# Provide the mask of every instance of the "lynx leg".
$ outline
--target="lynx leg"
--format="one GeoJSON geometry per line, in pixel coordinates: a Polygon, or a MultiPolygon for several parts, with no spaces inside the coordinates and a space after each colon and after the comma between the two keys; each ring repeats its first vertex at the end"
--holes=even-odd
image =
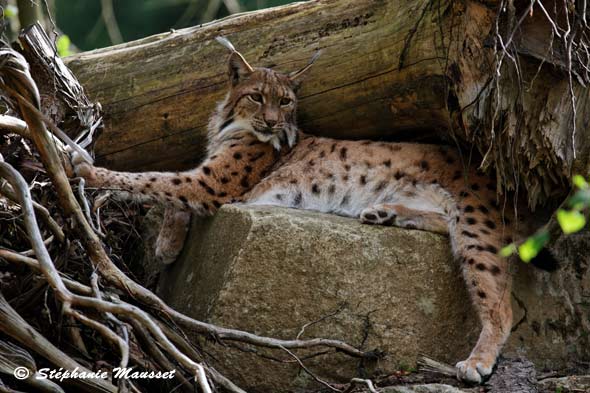
{"type": "Polygon", "coordinates": [[[475,307],[482,325],[482,329],[478,341],[468,358],[456,365],[458,378],[464,380],[477,383],[481,383],[485,378],[491,374],[497,358],[503,345],[510,333],[512,324],[511,291],[511,278],[508,271],[506,261],[493,254],[485,252],[472,252],[468,249],[467,254],[463,259],[463,273],[471,299],[475,307]]]}
{"type": "Polygon", "coordinates": [[[360,217],[361,222],[368,224],[394,226],[411,229],[418,229],[443,234],[448,234],[448,222],[445,215],[439,213],[412,209],[398,204],[379,204],[365,209],[361,212],[360,217]]]}
{"type": "Polygon", "coordinates": [[[191,212],[186,210],[182,210],[172,207],[166,207],[163,222],[156,243],[155,256],[165,264],[169,264],[175,261],[182,250],[188,230],[191,216],[191,212]]]}

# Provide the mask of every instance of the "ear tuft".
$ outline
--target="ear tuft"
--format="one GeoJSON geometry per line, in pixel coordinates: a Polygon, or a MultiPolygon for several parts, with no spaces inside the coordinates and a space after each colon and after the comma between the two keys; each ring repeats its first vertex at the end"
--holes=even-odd
{"type": "Polygon", "coordinates": [[[302,69],[293,72],[288,75],[290,80],[292,81],[295,87],[295,89],[297,89],[301,83],[303,79],[304,74],[308,71],[315,62],[318,59],[322,52],[321,50],[318,50],[312,57],[306,66],[305,65],[302,69]]]}
{"type": "Polygon", "coordinates": [[[220,44],[225,47],[229,50],[233,52],[236,52],[236,50],[232,43],[226,38],[222,36],[218,36],[217,38],[216,36],[216,41],[220,44]]]}
{"type": "Polygon", "coordinates": [[[242,55],[238,52],[230,41],[224,37],[220,36],[216,37],[216,41],[231,51],[231,54],[229,60],[229,72],[230,80],[233,87],[253,72],[254,70],[248,63],[242,55]]]}

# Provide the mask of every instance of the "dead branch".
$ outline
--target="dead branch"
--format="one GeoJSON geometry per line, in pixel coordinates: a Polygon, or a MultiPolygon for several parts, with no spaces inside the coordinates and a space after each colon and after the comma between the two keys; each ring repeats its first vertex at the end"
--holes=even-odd
{"type": "Polygon", "coordinates": [[[291,351],[285,348],[281,348],[286,352],[298,363],[302,370],[317,382],[322,385],[335,392],[341,392],[341,391],[333,386],[329,383],[320,378],[308,369],[298,357],[297,355],[296,355],[291,351]]]}
{"type": "Polygon", "coordinates": [[[546,378],[539,381],[539,386],[544,390],[552,392],[556,392],[560,390],[565,392],[580,393],[585,393],[590,391],[590,375],[578,375],[576,376],[546,378]]]}
{"type": "MultiPolygon", "coordinates": [[[[41,269],[38,261],[35,259],[20,255],[21,254],[4,249],[0,249],[0,257],[10,262],[27,266],[37,272],[41,274],[41,269]]],[[[92,289],[80,283],[63,276],[61,278],[67,288],[79,294],[88,296],[92,296],[92,289]]]]}
{"type": "MultiPolygon", "coordinates": [[[[77,368],[82,371],[91,372],[64,353],[39,333],[30,325],[13,309],[0,292],[0,330],[4,333],[18,342],[22,345],[30,349],[48,360],[53,364],[68,370],[73,370],[77,368]]],[[[90,392],[96,392],[115,393],[117,388],[108,382],[101,379],[72,379],[67,381],[84,390],[90,392]]]]}
{"type": "Polygon", "coordinates": [[[0,115],[0,129],[6,131],[18,134],[26,138],[30,137],[29,131],[26,122],[12,116],[0,115]]]}
{"type": "Polygon", "coordinates": [[[377,391],[374,386],[372,381],[368,379],[355,378],[351,379],[351,380],[349,388],[347,388],[344,392],[344,393],[348,393],[352,391],[356,385],[363,385],[367,387],[370,393],[377,393],[377,391]]]}
{"type": "MultiPolygon", "coordinates": [[[[27,185],[22,176],[8,164],[0,161],[0,176],[8,180],[15,191],[23,209],[24,221],[31,243],[39,262],[39,268],[63,305],[63,312],[74,317],[82,322],[98,331],[109,340],[118,342],[121,349],[122,357],[126,363],[128,354],[128,350],[121,343],[114,332],[104,325],[93,320],[74,310],[71,306],[89,307],[104,312],[108,312],[116,314],[122,314],[138,320],[145,325],[150,332],[173,357],[190,370],[194,371],[196,380],[205,393],[210,393],[211,389],[205,377],[204,370],[201,365],[194,362],[187,356],[179,352],[147,314],[142,310],[134,306],[115,304],[103,300],[77,295],[69,291],[64,284],[55,268],[44,244],[37,225],[27,185]]],[[[36,127],[32,125],[33,135],[36,131],[36,127]]],[[[37,119],[38,125],[42,123],[37,119]]]]}
{"type": "MultiPolygon", "coordinates": [[[[34,201],[33,202],[33,206],[37,214],[39,215],[59,242],[61,243],[65,240],[65,236],[60,226],[55,221],[51,216],[49,212],[45,207],[34,201]]],[[[6,184],[0,184],[0,193],[12,201],[16,203],[17,202],[17,198],[12,189],[6,184]]]]}
{"type": "Polygon", "coordinates": [[[72,345],[82,354],[87,358],[91,358],[89,353],[86,345],[82,336],[81,329],[77,326],[76,326],[74,318],[70,317],[67,317],[67,321],[70,326],[66,327],[66,330],[72,342],[72,345]]]}
{"type": "MultiPolygon", "coordinates": [[[[145,352],[156,365],[162,370],[171,370],[175,368],[174,365],[158,347],[154,342],[150,334],[143,326],[132,319],[127,320],[132,326],[135,336],[141,344],[145,352]]],[[[175,378],[182,384],[184,389],[192,390],[192,384],[180,373],[176,373],[175,378]]],[[[190,354],[188,355],[195,359],[200,359],[190,354]]],[[[178,346],[175,342],[174,344],[178,346]]],[[[181,347],[180,349],[184,351],[181,347]]]]}
{"type": "Polygon", "coordinates": [[[440,374],[452,377],[456,377],[457,373],[456,368],[445,363],[440,362],[433,359],[425,355],[421,355],[418,359],[417,362],[419,370],[422,371],[440,374]]]}
{"type": "MultiPolygon", "coordinates": [[[[0,372],[5,374],[14,375],[15,371],[20,368],[24,368],[33,372],[37,375],[35,362],[31,355],[26,350],[8,342],[0,340],[0,372]]],[[[65,393],[61,388],[49,379],[28,378],[23,381],[32,387],[42,392],[55,393],[65,393]]]]}

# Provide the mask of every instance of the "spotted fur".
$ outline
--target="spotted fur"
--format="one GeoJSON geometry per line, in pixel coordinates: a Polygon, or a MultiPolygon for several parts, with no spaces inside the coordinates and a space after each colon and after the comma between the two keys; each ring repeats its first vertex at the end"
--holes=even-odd
{"type": "Polygon", "coordinates": [[[497,357],[511,329],[512,313],[510,303],[511,283],[507,260],[497,255],[505,240],[514,237],[511,222],[502,215],[496,204],[495,182],[471,168],[464,169],[457,153],[449,148],[422,144],[363,141],[344,141],[311,136],[298,131],[295,120],[297,101],[295,94],[301,73],[284,75],[269,69],[250,67],[238,52],[232,52],[229,63],[230,88],[226,97],[218,106],[209,125],[209,143],[206,158],[198,168],[183,172],[168,172],[122,173],[75,162],[76,173],[86,178],[89,185],[104,188],[114,188],[158,200],[181,209],[189,209],[198,215],[212,214],[223,204],[237,201],[253,205],[273,205],[331,213],[360,219],[367,224],[392,225],[449,234],[454,255],[459,262],[471,298],[482,324],[481,335],[469,357],[457,365],[460,378],[479,383],[491,373],[497,357]]]}

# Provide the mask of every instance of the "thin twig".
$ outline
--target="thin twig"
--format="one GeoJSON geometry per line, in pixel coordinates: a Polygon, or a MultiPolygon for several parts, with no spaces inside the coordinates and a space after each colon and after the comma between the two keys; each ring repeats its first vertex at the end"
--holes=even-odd
{"type": "Polygon", "coordinates": [[[30,134],[26,122],[14,117],[5,115],[0,115],[0,129],[8,131],[20,135],[25,138],[30,138],[30,134]]]}
{"type": "Polygon", "coordinates": [[[453,377],[456,377],[457,373],[456,368],[445,363],[440,362],[433,359],[424,355],[422,355],[418,358],[417,362],[419,370],[434,373],[440,374],[453,377]]]}
{"type": "MultiPolygon", "coordinates": [[[[41,273],[39,262],[35,259],[27,257],[15,252],[5,249],[0,249],[0,257],[12,263],[18,263],[16,264],[24,265],[34,270],[39,273],[41,273]]],[[[84,285],[61,274],[61,277],[67,288],[79,294],[88,296],[92,295],[92,289],[88,286],[84,285]]]]}
{"type": "Polygon", "coordinates": [[[344,303],[340,305],[338,309],[331,313],[323,316],[316,320],[304,324],[298,333],[296,337],[296,339],[300,339],[300,338],[308,327],[312,326],[340,313],[345,308],[346,304],[345,305],[344,303]]]}
{"type": "MultiPolygon", "coordinates": [[[[24,221],[32,246],[38,259],[40,268],[47,281],[54,291],[58,300],[62,301],[62,308],[65,314],[72,315],[84,323],[95,328],[110,340],[114,339],[108,328],[101,326],[95,321],[89,319],[72,309],[73,305],[116,314],[122,314],[136,319],[146,326],[149,331],[168,352],[178,361],[194,373],[204,393],[212,393],[207,381],[201,379],[204,372],[203,367],[178,351],[153,321],[147,313],[135,306],[116,304],[93,298],[77,295],[69,291],[63,282],[46,249],[37,225],[29,191],[26,183],[20,174],[9,165],[1,160],[0,165],[0,176],[7,179],[17,194],[23,210],[24,221]]],[[[126,355],[122,350],[122,356],[126,355]]]]}
{"type": "Polygon", "coordinates": [[[78,178],[78,195],[81,202],[83,210],[86,216],[87,220],[97,234],[103,238],[107,236],[101,231],[100,226],[95,225],[94,221],[93,221],[91,216],[90,207],[84,191],[85,185],[85,180],[82,176],[78,178]]]}
{"type": "Polygon", "coordinates": [[[101,0],[102,14],[102,18],[107,30],[111,43],[115,45],[124,42],[117,22],[115,16],[112,0],[101,0]]]}
{"type": "MultiPolygon", "coordinates": [[[[38,214],[48,227],[49,229],[60,243],[63,243],[65,239],[65,236],[62,229],[57,223],[51,216],[48,210],[44,206],[34,201],[32,202],[36,213],[38,214]]],[[[0,193],[9,199],[13,202],[18,203],[17,200],[18,200],[12,189],[6,184],[2,183],[0,186],[0,193]]]]}
{"type": "Polygon", "coordinates": [[[301,368],[310,376],[317,382],[327,387],[331,390],[335,392],[340,392],[342,391],[338,389],[333,386],[327,382],[323,380],[310,371],[296,355],[291,351],[284,347],[280,349],[282,349],[295,359],[301,368]]]}
{"type": "Polygon", "coordinates": [[[374,386],[372,381],[368,379],[354,378],[352,378],[350,382],[350,386],[342,393],[347,393],[351,392],[355,385],[364,385],[368,388],[370,393],[378,393],[374,386]]]}

